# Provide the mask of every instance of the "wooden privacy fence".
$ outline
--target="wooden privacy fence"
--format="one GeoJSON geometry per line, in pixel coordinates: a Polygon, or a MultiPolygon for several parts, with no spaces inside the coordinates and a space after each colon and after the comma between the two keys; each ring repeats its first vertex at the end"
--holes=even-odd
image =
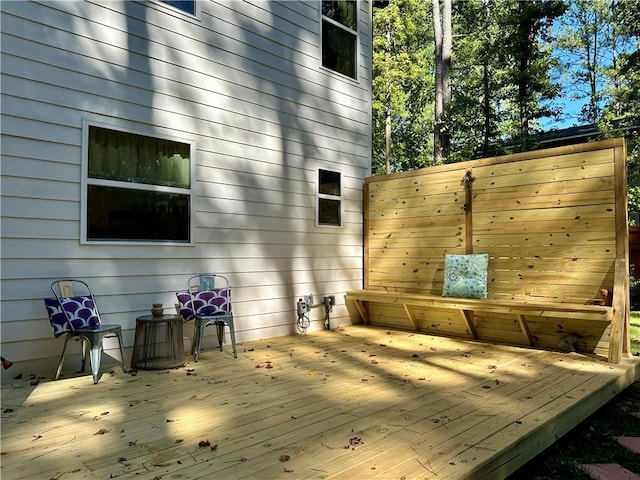
{"type": "Polygon", "coordinates": [[[346,292],[347,305],[355,307],[365,323],[391,328],[399,328],[549,349],[565,348],[568,340],[577,351],[592,352],[606,350],[609,361],[616,363],[629,352],[629,277],[626,181],[624,139],[604,141],[477,160],[401,173],[367,178],[365,182],[365,213],[364,290],[346,292]],[[488,253],[488,299],[469,299],[442,297],[445,256],[451,254],[488,253]]]}

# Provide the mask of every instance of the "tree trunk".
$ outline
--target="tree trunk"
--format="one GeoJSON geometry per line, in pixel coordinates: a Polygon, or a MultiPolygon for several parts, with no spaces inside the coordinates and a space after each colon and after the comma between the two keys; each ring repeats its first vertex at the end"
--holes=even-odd
{"type": "Polygon", "coordinates": [[[489,3],[485,4],[486,12],[486,33],[487,37],[483,53],[483,78],[482,82],[483,102],[484,129],[483,136],[483,156],[486,157],[489,155],[489,146],[491,135],[491,114],[490,101],[491,95],[489,81],[489,43],[491,20],[489,3]]]}
{"type": "Polygon", "coordinates": [[[525,14],[526,5],[522,3],[518,3],[521,18],[521,22],[518,28],[519,32],[518,36],[519,40],[518,51],[519,56],[517,85],[518,87],[518,104],[520,127],[521,151],[527,151],[529,142],[529,122],[530,118],[529,103],[531,94],[529,80],[529,69],[531,57],[531,46],[533,26],[533,21],[530,14],[525,14]]]}
{"type": "Polygon", "coordinates": [[[445,111],[451,100],[450,70],[452,50],[451,0],[442,0],[442,16],[440,12],[440,0],[432,0],[434,27],[435,51],[435,104],[434,127],[434,164],[441,164],[447,153],[449,135],[445,120],[445,111]]]}
{"type": "Polygon", "coordinates": [[[443,65],[442,58],[442,28],[440,16],[440,9],[439,0],[432,0],[434,29],[435,55],[435,94],[434,117],[434,163],[437,165],[442,163],[443,154],[442,151],[441,126],[444,100],[442,86],[443,65]]]}
{"type": "Polygon", "coordinates": [[[490,103],[489,78],[489,72],[488,59],[485,57],[483,65],[483,113],[484,117],[483,148],[483,155],[484,157],[488,156],[491,131],[491,123],[490,114],[491,116],[490,103]]]}
{"type": "MultiPolygon", "coordinates": [[[[385,165],[387,174],[391,173],[391,156],[392,136],[391,113],[391,81],[390,74],[387,66],[386,78],[385,111],[385,165]]],[[[390,57],[391,45],[391,29],[390,22],[387,20],[386,27],[386,35],[388,54],[388,58],[390,57]]]]}

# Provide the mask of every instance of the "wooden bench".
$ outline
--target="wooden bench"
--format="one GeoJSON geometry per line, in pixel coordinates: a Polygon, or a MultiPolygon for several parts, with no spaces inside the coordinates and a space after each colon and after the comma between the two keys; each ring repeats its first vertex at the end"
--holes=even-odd
{"type": "MultiPolygon", "coordinates": [[[[624,295],[613,295],[613,305],[607,305],[504,300],[505,299],[481,299],[449,297],[433,295],[365,289],[346,291],[345,301],[353,301],[364,324],[370,324],[367,303],[371,302],[401,306],[414,330],[419,331],[419,325],[413,311],[413,307],[455,310],[459,312],[459,317],[466,327],[466,331],[470,339],[478,339],[473,315],[477,312],[508,314],[517,322],[521,331],[526,345],[533,346],[534,340],[528,325],[528,317],[539,317],[577,318],[585,322],[600,322],[603,328],[611,325],[611,341],[609,347],[609,361],[619,363],[622,357],[623,343],[614,341],[621,333],[624,326],[624,316],[616,313],[624,311],[624,295]]],[[[623,284],[621,278],[625,273],[625,261],[619,258],[616,262],[615,274],[618,284],[623,284]]]]}
{"type": "Polygon", "coordinates": [[[346,291],[346,299],[354,301],[365,325],[369,323],[367,311],[363,302],[392,303],[402,305],[405,309],[408,318],[417,331],[418,325],[410,310],[410,306],[440,308],[458,310],[468,329],[470,338],[476,338],[475,327],[473,323],[473,312],[477,311],[513,314],[518,322],[528,345],[534,344],[526,322],[526,315],[545,316],[566,316],[587,314],[585,316],[594,321],[611,322],[613,315],[613,307],[600,305],[587,305],[563,303],[528,303],[489,299],[485,300],[450,297],[370,290],[346,291]]]}

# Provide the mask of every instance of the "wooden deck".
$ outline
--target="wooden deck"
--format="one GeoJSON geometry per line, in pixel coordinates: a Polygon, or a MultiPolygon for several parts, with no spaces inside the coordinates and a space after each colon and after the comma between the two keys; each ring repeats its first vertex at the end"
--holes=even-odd
{"type": "Polygon", "coordinates": [[[439,479],[504,478],[640,377],[640,359],[628,359],[617,365],[578,354],[563,354],[359,326],[342,329],[248,343],[240,346],[237,360],[228,351],[204,350],[200,363],[169,371],[139,371],[136,375],[124,374],[118,369],[102,375],[99,385],[93,385],[90,375],[56,381],[41,380],[35,387],[27,377],[2,388],[1,479],[188,479],[211,478],[238,479],[439,479]]]}

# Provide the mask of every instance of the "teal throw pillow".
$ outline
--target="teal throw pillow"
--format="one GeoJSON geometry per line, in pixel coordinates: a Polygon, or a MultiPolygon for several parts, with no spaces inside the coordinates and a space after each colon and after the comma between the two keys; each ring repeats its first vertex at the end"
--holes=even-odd
{"type": "Polygon", "coordinates": [[[489,254],[473,254],[463,255],[445,254],[445,267],[443,293],[442,295],[446,297],[455,297],[487,299],[487,275],[489,254]]]}

